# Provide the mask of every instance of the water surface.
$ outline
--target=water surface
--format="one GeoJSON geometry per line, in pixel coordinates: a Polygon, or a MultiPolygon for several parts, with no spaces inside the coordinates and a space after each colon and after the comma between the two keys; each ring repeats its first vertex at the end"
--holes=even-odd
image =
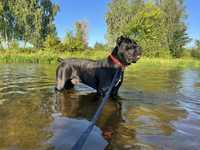
{"type": "MultiPolygon", "coordinates": [[[[83,149],[112,149],[121,150],[125,149],[129,150],[134,149],[160,149],[164,150],[177,149],[188,149],[197,150],[200,146],[200,69],[157,67],[142,66],[126,70],[124,83],[120,89],[118,101],[122,102],[122,109],[120,110],[117,103],[111,100],[105,107],[104,111],[92,133],[86,143],[83,149]],[[109,138],[104,135],[106,130],[109,134],[109,138]]],[[[87,127],[89,122],[100,103],[96,98],[95,91],[81,84],[75,87],[75,89],[56,94],[54,91],[55,77],[55,65],[21,64],[0,64],[0,150],[65,150],[70,149],[80,135],[87,127]]]]}

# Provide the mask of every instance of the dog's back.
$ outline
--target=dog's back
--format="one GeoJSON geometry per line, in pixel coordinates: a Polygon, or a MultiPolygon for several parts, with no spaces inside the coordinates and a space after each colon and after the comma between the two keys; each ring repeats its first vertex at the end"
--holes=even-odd
{"type": "Polygon", "coordinates": [[[97,68],[101,68],[104,66],[108,67],[108,64],[106,60],[98,60],[98,61],[87,59],[67,58],[69,59],[59,59],[60,61],[60,63],[57,68],[56,74],[57,86],[58,84],[57,89],[59,90],[63,88],[66,82],[66,81],[73,80],[79,81],[85,84],[94,88],[96,88],[97,84],[96,77],[95,79],[96,74],[96,70],[97,68]]]}

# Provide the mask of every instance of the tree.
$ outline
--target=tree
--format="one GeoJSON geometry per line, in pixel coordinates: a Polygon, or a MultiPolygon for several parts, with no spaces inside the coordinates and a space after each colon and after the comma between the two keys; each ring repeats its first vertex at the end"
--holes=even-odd
{"type": "Polygon", "coordinates": [[[8,48],[9,46],[9,42],[10,42],[13,37],[14,39],[15,34],[14,33],[15,27],[13,23],[14,18],[13,15],[12,10],[11,12],[11,7],[12,7],[14,6],[10,4],[14,1],[13,0],[9,1],[0,0],[0,33],[1,41],[5,41],[4,42],[8,48]]]}
{"type": "Polygon", "coordinates": [[[75,30],[76,34],[75,37],[76,35],[77,44],[79,45],[80,49],[82,49],[86,48],[88,44],[87,41],[87,26],[86,22],[82,21],[79,21],[75,23],[75,30]]]}
{"type": "Polygon", "coordinates": [[[97,50],[108,50],[107,45],[100,43],[96,42],[94,46],[94,49],[97,50]]]}
{"type": "Polygon", "coordinates": [[[20,40],[24,41],[25,45],[24,43],[25,47],[27,42],[28,42],[34,45],[33,39],[37,38],[40,39],[39,33],[41,28],[41,24],[39,23],[38,22],[39,18],[41,18],[42,14],[42,12],[40,8],[38,6],[37,2],[34,0],[29,1],[25,0],[15,0],[17,1],[13,1],[12,4],[15,7],[12,7],[13,16],[15,17],[16,27],[15,32],[18,36],[17,37],[18,40],[20,40]]]}
{"type": "Polygon", "coordinates": [[[195,42],[195,46],[191,51],[191,55],[192,57],[200,59],[200,40],[196,40],[195,42]]]}
{"type": "Polygon", "coordinates": [[[125,0],[114,0],[110,3],[109,8],[110,8],[108,13],[107,14],[107,20],[108,32],[107,34],[109,38],[107,39],[111,42],[109,43],[114,43],[117,37],[123,34],[123,35],[127,35],[138,42],[144,50],[143,54],[146,56],[151,57],[168,56],[169,54],[168,48],[167,44],[166,33],[167,32],[164,24],[164,19],[163,21],[164,14],[161,9],[152,2],[151,1],[144,3],[144,1],[140,0],[131,0],[133,1],[125,0]]]}
{"type": "Polygon", "coordinates": [[[141,7],[143,6],[144,2],[143,0],[112,0],[108,5],[108,11],[106,15],[107,31],[107,37],[109,45],[114,45],[117,38],[118,37],[122,35],[124,30],[124,26],[128,24],[132,19],[141,7]]]}
{"type": "Polygon", "coordinates": [[[135,15],[131,21],[126,25],[124,29],[124,33],[125,33],[134,39],[140,44],[143,49],[143,55],[150,57],[158,57],[162,56],[162,57],[170,55],[169,54],[166,36],[167,29],[166,31],[165,25],[163,19],[164,13],[160,10],[161,9],[153,4],[154,3],[149,2],[143,5],[145,6],[139,10],[135,15]]]}
{"type": "Polygon", "coordinates": [[[163,19],[164,15],[164,13],[160,10],[161,9],[153,4],[153,3],[149,2],[145,4],[144,4],[143,8],[142,8],[137,12],[133,18],[127,25],[124,32],[125,33],[137,41],[138,41],[139,45],[143,48],[143,55],[150,57],[161,57],[169,56],[169,49],[167,43],[166,35],[167,31],[165,27],[165,23],[163,19]]]}
{"type": "MultiPolygon", "coordinates": [[[[55,4],[53,4],[51,0],[40,0],[40,4],[39,4],[41,8],[42,16],[41,15],[42,22],[39,21],[39,24],[41,24],[41,31],[40,35],[43,42],[45,38],[50,34],[54,34],[55,37],[56,35],[56,28],[54,23],[53,22],[56,15],[59,10],[59,6],[55,4]]],[[[40,47],[42,43],[37,39],[35,39],[35,42],[40,44],[39,45],[40,47]]]]}
{"type": "Polygon", "coordinates": [[[195,43],[196,48],[200,50],[200,40],[196,40],[195,43]]]}
{"type": "Polygon", "coordinates": [[[186,17],[185,11],[184,0],[150,0],[146,1],[142,0],[112,0],[108,6],[108,11],[106,15],[106,21],[108,28],[107,36],[109,44],[113,45],[117,37],[123,34],[128,35],[137,40],[142,47],[146,56],[165,56],[170,54],[174,57],[179,57],[182,55],[184,47],[190,40],[186,32],[187,29],[184,21],[186,17]]]}
{"type": "Polygon", "coordinates": [[[54,34],[50,34],[48,35],[47,35],[46,39],[43,44],[44,48],[50,50],[57,50],[57,49],[61,51],[62,49],[62,44],[58,37],[54,34]]]}
{"type": "Polygon", "coordinates": [[[170,52],[173,57],[180,57],[182,52],[183,52],[183,48],[186,44],[186,43],[190,41],[190,40],[186,32],[186,28],[187,29],[184,21],[186,18],[185,8],[184,4],[184,0],[158,0],[157,3],[158,5],[165,14],[164,18],[163,18],[165,21],[165,25],[167,29],[167,40],[170,52]]]}
{"type": "Polygon", "coordinates": [[[58,10],[58,6],[52,3],[51,0],[11,0],[7,1],[1,0],[0,3],[0,36],[6,43],[9,43],[7,45],[14,40],[21,40],[25,42],[26,43],[28,42],[36,47],[41,47],[43,42],[49,33],[50,34],[55,34],[55,25],[53,24],[54,18],[58,10]]]}
{"type": "Polygon", "coordinates": [[[67,32],[65,37],[64,40],[63,44],[66,50],[72,50],[70,51],[79,50],[83,50],[87,48],[88,47],[87,40],[87,33],[86,28],[87,30],[87,24],[84,22],[82,22],[80,21],[75,23],[75,33],[71,32],[67,32]]]}

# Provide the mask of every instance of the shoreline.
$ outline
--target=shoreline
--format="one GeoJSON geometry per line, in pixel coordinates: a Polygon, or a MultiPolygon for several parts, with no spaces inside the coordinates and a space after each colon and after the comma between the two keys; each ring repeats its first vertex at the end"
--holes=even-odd
{"type": "MultiPolygon", "coordinates": [[[[82,51],[69,52],[65,52],[45,51],[41,51],[41,50],[37,52],[27,52],[11,51],[7,51],[1,52],[0,50],[0,63],[25,63],[44,64],[57,64],[57,59],[58,57],[65,58],[71,58],[69,57],[80,58],[91,59],[95,60],[102,59],[106,58],[110,53],[109,51],[88,50],[82,51]]],[[[200,67],[200,61],[195,59],[191,57],[185,58],[153,58],[143,57],[135,64],[136,66],[141,65],[151,65],[169,66],[186,67],[184,66],[200,67]]]]}

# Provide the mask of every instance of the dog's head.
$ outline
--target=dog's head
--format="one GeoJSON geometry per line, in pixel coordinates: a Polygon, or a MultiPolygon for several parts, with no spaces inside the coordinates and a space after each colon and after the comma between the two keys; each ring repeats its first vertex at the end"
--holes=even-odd
{"type": "Polygon", "coordinates": [[[116,46],[113,51],[112,53],[122,64],[126,65],[130,65],[132,63],[136,63],[139,58],[141,57],[142,51],[141,47],[133,40],[130,39],[130,38],[122,36],[121,36],[117,39],[116,44],[116,46]]]}

